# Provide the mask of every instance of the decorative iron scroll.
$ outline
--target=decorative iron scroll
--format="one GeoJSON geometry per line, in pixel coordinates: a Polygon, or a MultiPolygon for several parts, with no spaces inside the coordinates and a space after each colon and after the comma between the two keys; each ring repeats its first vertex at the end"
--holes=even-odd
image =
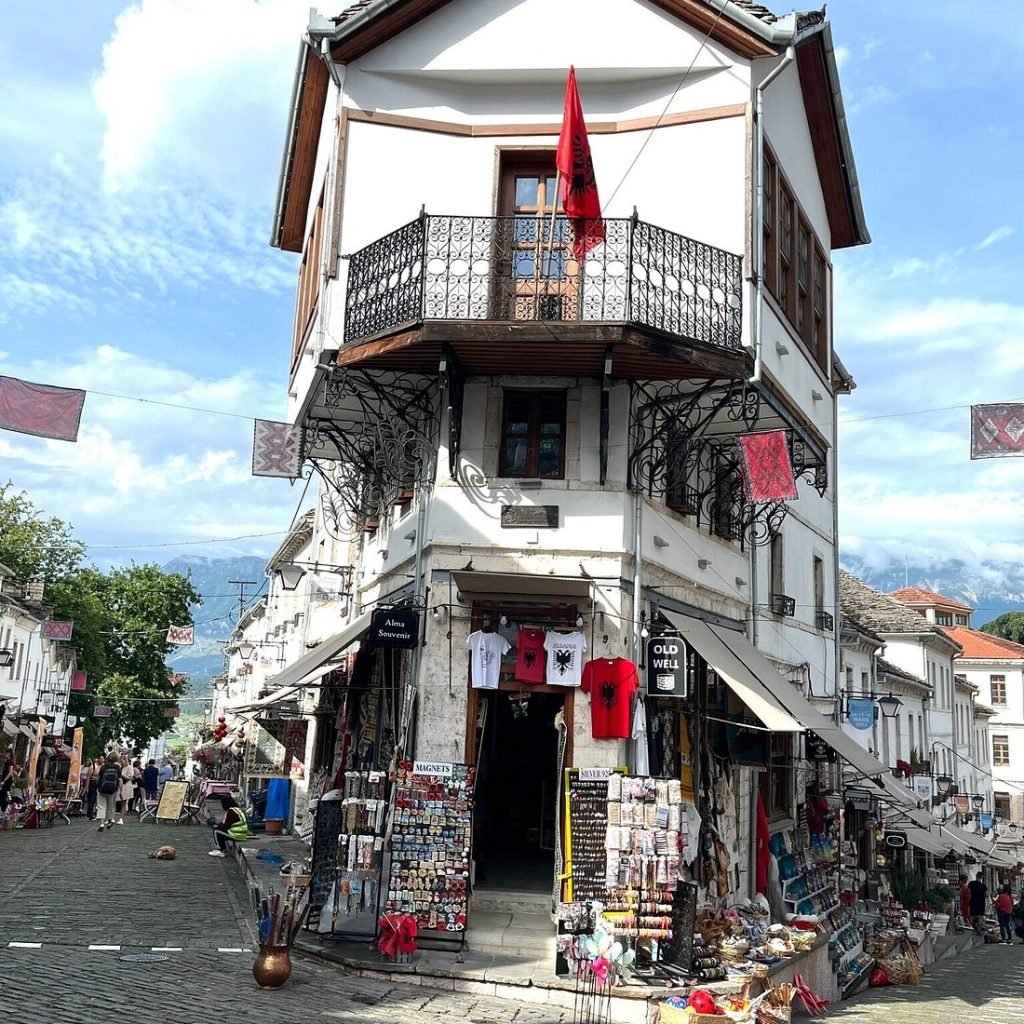
{"type": "Polygon", "coordinates": [[[421,321],[537,321],[633,323],[725,349],[737,350],[741,345],[742,257],[637,219],[604,219],[605,240],[591,250],[582,264],[572,257],[566,218],[510,217],[437,216],[425,214],[350,256],[344,337],[349,345],[421,321]]]}
{"type": "MultiPolygon", "coordinates": [[[[787,504],[781,501],[751,505],[745,503],[742,471],[735,438],[739,433],[756,429],[762,408],[759,391],[742,381],[710,382],[691,386],[674,382],[635,382],[631,383],[629,475],[628,486],[658,500],[724,539],[740,541],[741,547],[764,544],[780,530],[787,513],[787,504]]],[[[789,435],[795,473],[817,486],[824,477],[823,468],[803,441],[790,429],[789,435]]]]}
{"type": "Polygon", "coordinates": [[[433,479],[437,453],[440,418],[441,378],[433,376],[345,368],[336,370],[327,382],[324,403],[328,414],[311,422],[307,430],[307,455],[327,486],[321,490],[321,504],[329,533],[343,540],[382,517],[386,509],[413,496],[417,489],[433,479]]]}

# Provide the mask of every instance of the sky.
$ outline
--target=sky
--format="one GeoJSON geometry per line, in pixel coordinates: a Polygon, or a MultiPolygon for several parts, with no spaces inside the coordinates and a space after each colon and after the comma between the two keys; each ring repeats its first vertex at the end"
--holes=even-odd
{"type": "MultiPolygon", "coordinates": [[[[39,507],[70,522],[100,565],[181,555],[270,554],[301,503],[301,485],[250,476],[252,417],[283,419],[297,257],[268,247],[293,68],[310,0],[88,0],[4,0],[0,64],[0,374],[89,391],[77,445],[0,432],[0,477],[27,491],[39,507]]],[[[969,404],[1024,398],[1024,295],[1021,290],[1020,91],[1024,33],[1017,0],[991,0],[982,19],[960,0],[832,0],[829,11],[872,245],[835,254],[835,347],[859,386],[841,401],[840,505],[842,549],[870,559],[1023,559],[1021,461],[969,462],[969,404]]]]}

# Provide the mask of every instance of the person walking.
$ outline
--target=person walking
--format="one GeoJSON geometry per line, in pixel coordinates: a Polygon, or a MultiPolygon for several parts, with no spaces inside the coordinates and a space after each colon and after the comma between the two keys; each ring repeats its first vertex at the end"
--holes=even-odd
{"type": "Polygon", "coordinates": [[[158,774],[158,782],[161,789],[167,782],[172,780],[174,776],[174,766],[166,758],[163,764],[160,768],[158,774]]]}
{"type": "Polygon", "coordinates": [[[137,813],[141,813],[143,802],[143,773],[140,759],[136,758],[132,763],[133,779],[133,791],[131,803],[131,809],[137,813]]]}
{"type": "Polygon", "coordinates": [[[143,786],[146,801],[156,801],[158,793],[159,777],[159,772],[156,766],[155,759],[150,759],[142,774],[143,786]]]}
{"type": "Polygon", "coordinates": [[[86,789],[83,795],[85,801],[86,813],[89,820],[96,819],[99,777],[105,763],[102,758],[96,758],[90,764],[90,773],[86,789]]]}
{"type": "Polygon", "coordinates": [[[983,873],[979,871],[974,881],[970,882],[968,886],[970,897],[971,924],[978,935],[984,935],[985,914],[987,903],[987,895],[988,889],[983,880],[983,873]]]}
{"type": "MultiPolygon", "coordinates": [[[[134,772],[127,756],[121,756],[120,761],[120,784],[118,796],[119,800],[119,815],[129,813],[134,795],[134,772]]],[[[119,824],[123,824],[123,820],[119,818],[119,824]]]]}
{"type": "Polygon", "coordinates": [[[97,788],[99,827],[100,832],[110,829],[116,823],[123,824],[123,819],[119,817],[117,809],[122,782],[122,769],[115,754],[109,754],[100,773],[97,788]]]}
{"type": "Polygon", "coordinates": [[[221,794],[220,799],[221,805],[225,813],[223,819],[213,827],[213,836],[218,848],[210,851],[208,855],[222,858],[226,856],[227,841],[244,842],[249,838],[247,820],[244,812],[229,794],[221,794]]]}
{"type": "Polygon", "coordinates": [[[1003,886],[995,900],[995,905],[1000,931],[1000,939],[1003,944],[1013,944],[1013,935],[1011,923],[1014,906],[1009,886],[1003,886]]]}
{"type": "Polygon", "coordinates": [[[0,773],[0,813],[5,813],[10,803],[11,793],[15,779],[19,771],[19,767],[11,751],[5,756],[0,773]]]}

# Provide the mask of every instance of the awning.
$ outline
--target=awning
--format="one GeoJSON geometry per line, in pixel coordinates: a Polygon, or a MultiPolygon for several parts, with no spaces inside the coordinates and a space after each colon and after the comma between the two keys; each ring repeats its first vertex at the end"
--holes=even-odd
{"type": "Polygon", "coordinates": [[[909,843],[921,850],[943,858],[955,847],[951,841],[943,842],[941,836],[921,828],[913,827],[904,828],[909,843]]]}
{"type": "MultiPolygon", "coordinates": [[[[919,797],[911,790],[902,784],[890,774],[880,776],[880,781],[883,792],[883,798],[896,807],[915,813],[919,808],[919,797]]],[[[924,827],[928,827],[932,816],[923,811],[925,822],[924,827]]],[[[921,820],[914,819],[920,824],[921,820]]]]}
{"type": "Polygon", "coordinates": [[[20,731],[17,725],[8,718],[4,718],[0,726],[7,735],[12,737],[20,734],[20,731]]]}
{"type": "Polygon", "coordinates": [[[267,697],[253,703],[227,707],[226,711],[236,714],[249,713],[262,710],[281,701],[323,675],[327,663],[358,639],[369,628],[372,612],[368,611],[354,620],[345,629],[313,648],[267,682],[278,688],[267,697]]]}
{"type": "Polygon", "coordinates": [[[890,770],[847,735],[831,720],[816,710],[797,688],[785,679],[774,665],[739,632],[710,624],[710,629],[721,638],[754,675],[771,690],[774,697],[802,726],[813,731],[833,748],[845,760],[866,777],[885,776],[890,770]]]}
{"type": "Polygon", "coordinates": [[[35,740],[36,736],[35,731],[30,727],[24,724],[18,726],[19,731],[30,739],[35,740]]]}
{"type": "Polygon", "coordinates": [[[997,867],[1008,868],[1012,868],[1016,866],[1017,861],[1009,856],[1002,850],[993,850],[988,856],[988,863],[997,867]]]}
{"type": "Polygon", "coordinates": [[[702,656],[736,695],[762,723],[767,728],[776,732],[803,732],[803,726],[784,711],[773,694],[758,677],[754,675],[705,622],[688,616],[665,612],[666,616],[676,625],[684,639],[702,656]]]}
{"type": "Polygon", "coordinates": [[[467,570],[451,572],[452,578],[460,592],[479,600],[489,599],[494,600],[521,597],[530,598],[538,596],[568,598],[589,598],[591,594],[591,581],[581,577],[568,577],[525,573],[521,574],[480,572],[467,570]]]}
{"type": "Polygon", "coordinates": [[[987,856],[992,852],[995,843],[981,835],[969,832],[953,824],[943,823],[941,828],[976,853],[987,856]]]}

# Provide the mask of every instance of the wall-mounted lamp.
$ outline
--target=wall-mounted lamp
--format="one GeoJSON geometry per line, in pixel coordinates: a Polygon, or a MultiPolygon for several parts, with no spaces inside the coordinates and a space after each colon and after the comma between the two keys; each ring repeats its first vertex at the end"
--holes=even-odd
{"type": "Polygon", "coordinates": [[[775,346],[776,353],[781,356],[788,355],[789,353],[789,348],[784,343],[780,341],[776,341],[775,346]]]}
{"type": "Polygon", "coordinates": [[[10,649],[0,649],[0,667],[9,667],[13,664],[14,658],[14,652],[10,649]]]}
{"type": "Polygon", "coordinates": [[[747,586],[747,581],[741,577],[737,576],[735,579],[735,585],[740,588],[747,586]]]}
{"type": "Polygon", "coordinates": [[[700,558],[697,562],[698,568],[702,570],[707,570],[712,564],[710,559],[704,558],[700,558]]]}
{"type": "Polygon", "coordinates": [[[985,804],[985,797],[980,794],[976,794],[971,797],[971,803],[975,810],[981,810],[985,804]]]}
{"type": "Polygon", "coordinates": [[[653,535],[653,540],[654,546],[660,548],[664,548],[669,546],[669,542],[663,538],[657,535],[653,535]]]}
{"type": "Polygon", "coordinates": [[[890,692],[890,693],[884,696],[877,697],[876,701],[881,712],[884,718],[891,719],[895,718],[903,704],[902,700],[890,692]]]}
{"type": "Polygon", "coordinates": [[[434,620],[441,623],[447,619],[448,611],[446,606],[442,605],[433,606],[431,613],[434,620]]]}
{"type": "Polygon", "coordinates": [[[298,586],[305,574],[305,569],[298,565],[293,563],[288,563],[281,566],[276,570],[281,583],[282,588],[287,591],[294,591],[298,586]]]}
{"type": "Polygon", "coordinates": [[[235,646],[241,658],[246,659],[246,660],[251,657],[256,647],[252,642],[244,641],[235,646]]]}

